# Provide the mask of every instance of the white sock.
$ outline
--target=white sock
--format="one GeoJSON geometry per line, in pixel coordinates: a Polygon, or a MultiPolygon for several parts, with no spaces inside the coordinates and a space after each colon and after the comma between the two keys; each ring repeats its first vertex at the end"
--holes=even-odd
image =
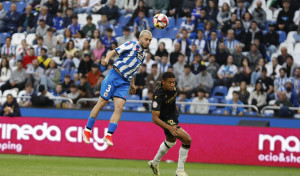
{"type": "Polygon", "coordinates": [[[163,142],[160,146],[160,147],[154,159],[154,161],[153,159],[155,165],[158,165],[162,157],[167,153],[170,148],[166,146],[165,142],[163,142]]]}
{"type": "Polygon", "coordinates": [[[184,165],[186,161],[188,154],[189,149],[188,149],[181,147],[179,151],[179,155],[178,164],[177,171],[183,171],[184,169],[184,165]]]}

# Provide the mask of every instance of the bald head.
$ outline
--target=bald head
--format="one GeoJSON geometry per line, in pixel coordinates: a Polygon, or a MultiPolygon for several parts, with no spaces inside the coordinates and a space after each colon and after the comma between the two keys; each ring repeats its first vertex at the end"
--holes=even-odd
{"type": "Polygon", "coordinates": [[[139,45],[144,49],[148,49],[149,46],[151,42],[152,38],[152,34],[151,32],[147,30],[143,30],[143,32],[142,30],[139,36],[139,45]]]}
{"type": "Polygon", "coordinates": [[[142,30],[144,31],[141,31],[139,36],[140,38],[144,36],[146,34],[151,36],[152,38],[152,33],[151,32],[147,30],[142,30]]]}

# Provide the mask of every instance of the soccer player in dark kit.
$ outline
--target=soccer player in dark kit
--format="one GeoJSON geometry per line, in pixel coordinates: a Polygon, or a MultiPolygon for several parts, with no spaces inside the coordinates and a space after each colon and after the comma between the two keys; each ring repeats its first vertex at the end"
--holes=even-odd
{"type": "Polygon", "coordinates": [[[191,138],[189,134],[178,125],[178,120],[179,114],[176,108],[176,101],[177,93],[175,85],[175,75],[170,72],[165,72],[162,76],[162,81],[159,86],[155,89],[152,105],[152,118],[154,123],[163,128],[165,133],[166,137],[165,141],[161,144],[159,149],[154,159],[148,162],[148,164],[153,171],[154,175],[160,175],[159,168],[159,163],[161,159],[167,152],[171,148],[176,145],[176,139],[179,139],[182,143],[179,153],[178,166],[176,172],[176,176],[187,176],[184,170],[184,165],[186,161],[191,144],[191,138]]]}

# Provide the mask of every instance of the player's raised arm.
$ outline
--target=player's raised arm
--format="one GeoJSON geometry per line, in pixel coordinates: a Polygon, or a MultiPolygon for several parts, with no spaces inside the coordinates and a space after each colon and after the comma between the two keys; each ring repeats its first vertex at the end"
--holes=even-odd
{"type": "Polygon", "coordinates": [[[117,54],[116,50],[111,50],[113,51],[109,51],[106,56],[104,60],[101,61],[101,64],[105,66],[108,65],[109,60],[114,56],[117,54]]]}

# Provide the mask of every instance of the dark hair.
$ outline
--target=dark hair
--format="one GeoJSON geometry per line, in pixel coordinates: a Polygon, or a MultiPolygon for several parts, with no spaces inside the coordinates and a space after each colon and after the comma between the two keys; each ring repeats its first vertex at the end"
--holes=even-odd
{"type": "Polygon", "coordinates": [[[81,77],[81,78],[86,79],[87,79],[87,76],[83,74],[81,77]]]}
{"type": "Polygon", "coordinates": [[[168,71],[164,73],[163,72],[162,79],[163,80],[165,81],[170,78],[175,78],[175,76],[172,72],[168,72],[168,71]]]}
{"type": "Polygon", "coordinates": [[[46,48],[43,47],[42,46],[41,51],[45,51],[47,53],[48,50],[46,48]]]}
{"type": "Polygon", "coordinates": [[[0,65],[0,71],[1,73],[3,66],[2,68],[2,63],[4,59],[6,62],[6,66],[4,66],[6,69],[6,74],[8,72],[9,68],[9,63],[8,59],[4,57],[5,58],[2,58],[0,65]]]}
{"type": "Polygon", "coordinates": [[[73,82],[70,86],[70,88],[77,88],[77,87],[73,82]]]}
{"type": "Polygon", "coordinates": [[[197,93],[200,92],[205,93],[205,90],[203,88],[199,88],[197,92],[197,93]]]}
{"type": "Polygon", "coordinates": [[[123,31],[130,31],[130,28],[126,26],[124,28],[123,26],[123,31]]]}
{"type": "Polygon", "coordinates": [[[41,93],[45,90],[46,90],[44,85],[42,83],[39,87],[39,92],[41,92],[41,93]]]}
{"type": "Polygon", "coordinates": [[[97,64],[93,64],[92,67],[94,68],[98,68],[98,65],[97,64]]]}
{"type": "Polygon", "coordinates": [[[289,54],[288,55],[286,58],[286,59],[289,58],[293,60],[294,60],[293,56],[289,54]]]}
{"type": "Polygon", "coordinates": [[[66,78],[71,78],[70,74],[67,74],[63,77],[66,78]]]}
{"type": "Polygon", "coordinates": [[[57,12],[58,13],[63,13],[62,9],[58,9],[57,12]]]}
{"type": "Polygon", "coordinates": [[[156,64],[152,64],[151,68],[157,67],[156,68],[159,66],[156,64]]]}
{"type": "Polygon", "coordinates": [[[38,40],[43,40],[43,37],[42,36],[38,36],[37,39],[38,40]]]}
{"type": "Polygon", "coordinates": [[[10,96],[14,98],[12,94],[11,93],[7,94],[6,98],[7,97],[10,96]]]}
{"type": "Polygon", "coordinates": [[[17,60],[17,64],[19,61],[22,65],[23,63],[23,61],[21,60],[17,60]]]}
{"type": "Polygon", "coordinates": [[[45,23],[47,22],[43,19],[40,19],[39,22],[43,22],[45,23]]]}
{"type": "Polygon", "coordinates": [[[255,88],[256,92],[257,91],[256,87],[259,83],[261,86],[261,88],[260,93],[261,93],[265,92],[263,90],[262,83],[260,81],[256,81],[255,88]]]}
{"type": "Polygon", "coordinates": [[[188,64],[187,64],[183,66],[185,67],[183,68],[189,68],[190,70],[191,66],[188,64]]]}
{"type": "Polygon", "coordinates": [[[78,19],[78,16],[75,14],[74,13],[71,17],[71,19],[78,19]]]}
{"type": "Polygon", "coordinates": [[[73,44],[73,49],[75,46],[75,44],[73,40],[69,40],[69,41],[66,46],[66,50],[70,51],[68,50],[70,50],[69,45],[71,41],[73,44]]]}
{"type": "Polygon", "coordinates": [[[52,28],[48,28],[47,31],[48,32],[53,32],[52,28]]]}
{"type": "Polygon", "coordinates": [[[109,32],[113,32],[114,31],[110,28],[106,28],[108,29],[105,31],[109,32]]]}
{"type": "Polygon", "coordinates": [[[239,92],[237,91],[233,91],[233,94],[238,94],[239,96],[239,92]]]}
{"type": "Polygon", "coordinates": [[[262,69],[261,73],[262,72],[267,72],[267,70],[265,66],[263,66],[262,69]]]}
{"type": "Polygon", "coordinates": [[[88,20],[92,20],[92,16],[90,15],[89,15],[85,18],[88,20]]]}
{"type": "Polygon", "coordinates": [[[84,86],[80,86],[79,85],[78,90],[84,91],[82,92],[87,92],[86,88],[84,86]]]}
{"type": "Polygon", "coordinates": [[[283,70],[286,74],[287,71],[286,68],[280,68],[279,71],[283,70]]]}
{"type": "Polygon", "coordinates": [[[31,88],[32,86],[32,84],[30,83],[26,83],[25,88],[30,86],[31,88]]]}
{"type": "Polygon", "coordinates": [[[146,67],[148,66],[144,63],[140,66],[145,67],[146,67]]]}

